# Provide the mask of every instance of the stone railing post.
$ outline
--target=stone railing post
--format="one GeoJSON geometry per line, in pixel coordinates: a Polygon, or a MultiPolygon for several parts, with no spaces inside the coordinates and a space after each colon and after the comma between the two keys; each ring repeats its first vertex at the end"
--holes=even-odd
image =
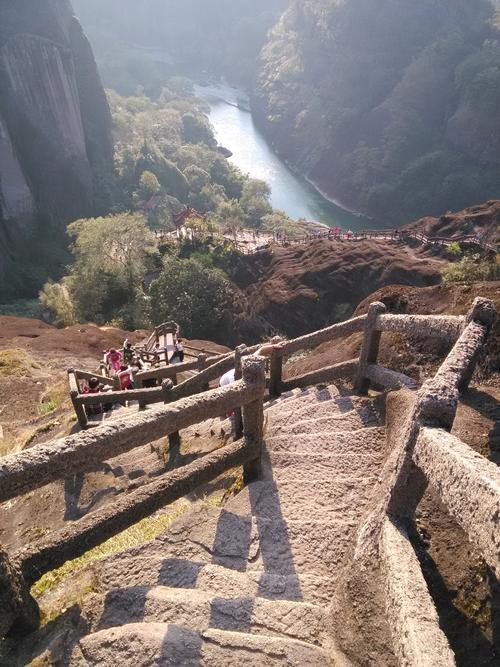
{"type": "MultiPolygon", "coordinates": [[[[269,392],[271,397],[277,397],[281,396],[282,390],[283,353],[282,350],[274,350],[271,355],[270,368],[270,381],[269,392]]],[[[282,339],[279,337],[274,337],[271,342],[275,344],[280,343],[282,339]]]]}
{"type": "MultiPolygon", "coordinates": [[[[171,465],[180,453],[181,443],[180,433],[177,431],[168,435],[169,444],[169,461],[171,465]]],[[[172,402],[172,392],[175,386],[172,380],[168,379],[162,382],[162,393],[164,397],[164,403],[166,404],[172,402]]]]}
{"type": "Polygon", "coordinates": [[[208,357],[206,353],[201,353],[198,357],[198,371],[201,372],[201,371],[205,370],[208,357]]]}
{"type": "Polygon", "coordinates": [[[88,419],[86,411],[84,407],[78,399],[80,393],[76,376],[74,369],[68,369],[68,376],[70,388],[70,397],[79,423],[82,428],[86,428],[88,424],[88,419]]]}
{"type": "Polygon", "coordinates": [[[0,639],[13,628],[22,631],[32,631],[38,628],[40,623],[40,612],[36,601],[32,598],[28,585],[19,570],[10,560],[7,553],[0,549],[0,639]]]}
{"type": "Polygon", "coordinates": [[[360,354],[358,369],[354,384],[354,390],[360,394],[366,394],[370,386],[370,381],[366,377],[366,370],[368,364],[377,362],[381,336],[381,332],[375,330],[378,316],[386,312],[386,306],[380,302],[375,302],[370,304],[364,330],[364,337],[360,354]]]}
{"type": "MultiPolygon", "coordinates": [[[[495,323],[497,316],[495,305],[491,300],[479,297],[474,300],[471,308],[466,317],[466,326],[472,322],[474,322],[486,328],[487,334],[489,334],[495,323]]],[[[482,350],[478,350],[474,362],[470,365],[461,382],[459,388],[461,392],[467,390],[472,379],[476,365],[482,350]]]]}
{"type": "Polygon", "coordinates": [[[265,359],[255,356],[250,356],[243,359],[242,366],[243,379],[246,385],[257,386],[260,390],[261,394],[258,399],[248,404],[243,407],[243,415],[244,437],[246,441],[251,447],[255,449],[255,459],[251,461],[244,466],[244,483],[247,484],[257,480],[261,474],[261,465],[263,438],[263,427],[264,421],[263,402],[266,385],[265,374],[265,359]]]}
{"type": "MultiPolygon", "coordinates": [[[[234,440],[239,440],[243,435],[243,418],[242,407],[237,407],[234,412],[234,440]]],[[[235,380],[241,380],[243,376],[242,371],[242,355],[248,347],[245,345],[239,345],[235,351],[235,380]]]]}
{"type": "MultiPolygon", "coordinates": [[[[208,355],[204,353],[203,353],[198,356],[198,372],[201,372],[207,368],[207,365],[208,355]]],[[[205,391],[209,389],[209,383],[208,383],[203,387],[203,391],[205,391]]]]}

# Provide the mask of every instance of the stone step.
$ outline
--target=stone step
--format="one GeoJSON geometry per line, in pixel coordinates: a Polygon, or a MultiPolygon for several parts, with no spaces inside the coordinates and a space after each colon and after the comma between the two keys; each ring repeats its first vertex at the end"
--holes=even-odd
{"type": "Polygon", "coordinates": [[[306,665],[310,667],[322,667],[331,664],[327,653],[319,647],[295,640],[210,629],[200,633],[181,626],[161,623],[136,623],[99,631],[81,639],[71,658],[70,667],[114,667],[118,664],[137,667],[217,667],[233,667],[240,664],[250,667],[306,665]]]}
{"type": "Polygon", "coordinates": [[[161,555],[147,555],[147,550],[140,555],[132,555],[128,552],[112,556],[95,564],[93,569],[99,584],[99,589],[106,590],[122,587],[149,587],[157,585],[186,589],[201,590],[224,598],[259,597],[271,600],[286,600],[319,604],[326,607],[331,601],[335,590],[335,583],[330,576],[324,577],[309,574],[297,575],[283,575],[256,570],[250,571],[240,571],[223,567],[218,565],[191,560],[182,560],[161,555]]]}
{"type": "Polygon", "coordinates": [[[338,413],[326,410],[326,416],[319,416],[323,408],[320,406],[318,411],[311,410],[306,419],[299,414],[295,414],[291,417],[285,419],[278,415],[267,422],[267,433],[271,432],[275,436],[283,435],[288,433],[293,434],[302,434],[315,433],[319,431],[332,434],[340,432],[347,433],[365,428],[380,427],[380,422],[377,413],[373,410],[368,408],[364,408],[358,411],[354,410],[344,413],[338,413]]]}
{"type": "Polygon", "coordinates": [[[340,394],[339,390],[334,386],[329,386],[320,388],[315,387],[307,388],[298,392],[287,398],[281,398],[266,404],[266,411],[270,414],[274,414],[295,411],[299,409],[306,411],[317,405],[327,407],[330,411],[340,412],[344,413],[352,410],[356,410],[367,407],[373,407],[373,400],[369,398],[352,395],[346,395],[340,394]]]}
{"type": "Polygon", "coordinates": [[[191,630],[201,632],[211,629],[286,637],[319,645],[324,637],[324,611],[321,607],[307,603],[279,600],[268,600],[264,598],[251,596],[225,597],[218,593],[214,594],[198,589],[171,588],[163,586],[123,588],[112,590],[97,603],[96,596],[88,603],[93,607],[90,611],[94,618],[93,629],[105,629],[130,623],[148,622],[174,623],[191,630]]]}
{"type": "Polygon", "coordinates": [[[344,451],[336,452],[327,455],[323,454],[281,451],[272,451],[264,451],[261,480],[266,481],[274,481],[279,491],[281,482],[288,479],[293,480],[301,479],[306,485],[313,487],[318,479],[330,480],[333,485],[338,481],[345,482],[346,478],[351,479],[353,476],[351,471],[355,471],[356,477],[366,476],[375,479],[382,462],[382,456],[378,451],[358,452],[348,452],[344,451]]]}
{"type": "MultiPolygon", "coordinates": [[[[288,521],[236,514],[230,511],[204,508],[181,517],[167,532],[152,542],[129,552],[130,555],[153,555],[205,563],[212,563],[243,572],[251,570],[256,570],[285,575],[313,574],[325,577],[335,573],[343,560],[355,528],[355,523],[339,520],[334,523],[318,520],[288,521]]],[[[301,516],[311,517],[311,513],[302,512],[301,516]]]]}
{"type": "Polygon", "coordinates": [[[298,517],[309,517],[323,521],[334,522],[349,520],[351,522],[360,522],[366,507],[373,494],[378,488],[379,481],[367,475],[358,477],[336,475],[334,481],[330,479],[318,479],[305,483],[302,478],[277,478],[272,481],[259,481],[245,488],[225,505],[226,510],[233,513],[243,515],[249,514],[270,519],[294,520],[298,517]]]}
{"type": "Polygon", "coordinates": [[[340,456],[347,456],[351,455],[361,461],[365,457],[371,460],[374,456],[379,459],[383,458],[386,447],[386,430],[381,427],[363,428],[350,431],[326,432],[319,427],[317,432],[305,433],[295,433],[271,435],[265,435],[265,447],[268,452],[278,453],[282,452],[309,455],[340,456]]]}
{"type": "Polygon", "coordinates": [[[286,409],[289,405],[296,404],[304,405],[319,402],[330,402],[342,398],[341,391],[334,385],[321,385],[314,387],[308,387],[304,389],[295,389],[288,392],[284,393],[279,397],[270,401],[267,405],[269,411],[286,409]]]}
{"type": "Polygon", "coordinates": [[[328,428],[332,428],[337,423],[338,429],[344,431],[380,425],[380,416],[373,403],[351,407],[349,403],[345,405],[345,410],[339,409],[337,404],[333,402],[315,403],[305,406],[300,403],[296,405],[292,404],[280,411],[274,412],[265,411],[267,430],[277,434],[281,431],[288,432],[291,426],[300,422],[302,427],[307,428],[311,421],[324,420],[320,423],[326,424],[328,428]],[[306,420],[309,424],[303,425],[306,420]]]}

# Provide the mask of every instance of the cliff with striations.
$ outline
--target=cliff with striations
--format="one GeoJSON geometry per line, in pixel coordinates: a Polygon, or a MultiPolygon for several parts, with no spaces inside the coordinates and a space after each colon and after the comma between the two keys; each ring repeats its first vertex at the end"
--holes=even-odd
{"type": "Polygon", "coordinates": [[[47,0],[41,3],[36,0],[2,0],[0,7],[0,256],[0,296],[29,292],[43,275],[43,269],[33,256],[33,248],[37,248],[36,256],[48,255],[48,261],[57,262],[54,251],[42,254],[41,249],[49,239],[56,245],[67,223],[76,218],[92,214],[104,195],[99,184],[112,169],[111,116],[90,46],[68,0],[47,0]]]}

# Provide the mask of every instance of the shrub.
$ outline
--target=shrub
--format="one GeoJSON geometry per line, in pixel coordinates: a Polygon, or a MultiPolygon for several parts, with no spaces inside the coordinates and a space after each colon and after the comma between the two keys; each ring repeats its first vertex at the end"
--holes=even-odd
{"type": "Polygon", "coordinates": [[[77,319],[74,305],[69,291],[67,286],[67,282],[63,280],[59,283],[55,283],[51,281],[47,282],[39,294],[39,300],[44,307],[49,310],[52,316],[55,326],[60,327],[70,326],[76,323],[77,319]]]}
{"type": "Polygon", "coordinates": [[[487,281],[500,279],[500,255],[497,254],[494,260],[481,259],[480,255],[466,255],[458,262],[448,264],[442,271],[443,282],[446,284],[455,283],[470,283],[478,281],[487,281]]]}

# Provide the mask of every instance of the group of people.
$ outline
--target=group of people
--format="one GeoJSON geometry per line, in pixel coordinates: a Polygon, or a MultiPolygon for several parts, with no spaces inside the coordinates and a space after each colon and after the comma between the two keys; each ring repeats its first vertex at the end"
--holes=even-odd
{"type": "MultiPolygon", "coordinates": [[[[104,363],[108,378],[118,378],[120,390],[131,390],[135,389],[134,377],[137,372],[157,367],[161,362],[161,354],[167,355],[168,351],[157,342],[154,348],[151,362],[144,362],[140,354],[127,338],[124,343],[122,350],[112,348],[104,353],[104,363]]],[[[90,378],[83,390],[84,394],[106,393],[113,391],[113,386],[104,383],[98,376],[90,378]]],[[[170,360],[171,363],[182,363],[184,359],[184,346],[182,338],[176,334],[174,341],[174,352],[170,360]]],[[[105,403],[105,399],[103,395],[103,403],[87,406],[87,410],[90,414],[97,415],[113,410],[113,403],[105,403]]],[[[261,356],[269,356],[284,343],[270,343],[262,346],[255,354],[261,356]]],[[[233,369],[220,378],[220,387],[226,386],[235,381],[235,370],[233,369]]],[[[156,386],[157,381],[152,378],[150,386],[156,386]]],[[[143,384],[147,386],[148,379],[143,384]]]]}
{"type": "Polygon", "coordinates": [[[112,348],[108,351],[104,353],[104,362],[108,377],[118,377],[120,390],[130,390],[135,388],[134,383],[134,374],[139,371],[144,369],[144,363],[141,358],[128,339],[124,343],[122,350],[112,348]]]}

